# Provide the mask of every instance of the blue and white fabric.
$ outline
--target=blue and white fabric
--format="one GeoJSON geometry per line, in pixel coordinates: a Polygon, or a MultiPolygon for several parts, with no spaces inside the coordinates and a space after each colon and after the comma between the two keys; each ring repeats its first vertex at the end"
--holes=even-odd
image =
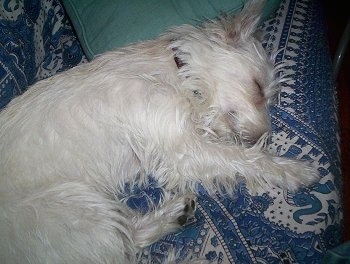
{"type": "MultiPolygon", "coordinates": [[[[320,181],[312,186],[300,190],[296,193],[290,193],[276,187],[267,192],[259,191],[253,194],[242,181],[237,185],[234,193],[229,196],[208,194],[205,189],[199,187],[196,216],[180,231],[167,236],[144,250],[139,256],[139,262],[163,263],[169,251],[175,250],[175,254],[181,259],[192,257],[208,260],[212,263],[320,263],[327,250],[341,244],[342,228],[341,174],[340,169],[337,105],[325,30],[322,8],[318,0],[283,0],[275,16],[262,25],[264,36],[264,46],[268,52],[277,53],[276,63],[284,62],[285,66],[281,70],[281,74],[290,78],[284,83],[276,105],[271,107],[272,134],[268,151],[276,155],[313,161],[321,175],[320,181]]],[[[13,97],[22,93],[34,82],[87,61],[61,4],[58,0],[49,0],[15,1],[7,0],[0,3],[0,108],[6,105],[13,97]]],[[[126,186],[124,198],[129,206],[142,212],[146,212],[150,201],[157,203],[161,200],[163,191],[150,176],[148,185],[137,189],[131,189],[126,186]]]]}
{"type": "Polygon", "coordinates": [[[86,60],[77,38],[74,33],[60,1],[56,0],[18,0],[16,1],[6,0],[0,2],[0,108],[4,107],[12,98],[24,92],[32,84],[41,79],[45,78],[72,67],[81,62],[86,60]]]}

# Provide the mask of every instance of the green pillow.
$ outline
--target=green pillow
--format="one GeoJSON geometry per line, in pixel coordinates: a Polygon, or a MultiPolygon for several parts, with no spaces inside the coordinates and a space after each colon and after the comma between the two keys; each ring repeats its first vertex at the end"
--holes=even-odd
{"type": "MultiPolygon", "coordinates": [[[[128,43],[154,38],[167,29],[173,26],[183,24],[194,24],[204,20],[216,17],[222,12],[229,13],[236,13],[242,9],[244,2],[243,0],[62,0],[75,29],[82,46],[87,57],[91,59],[96,55],[115,48],[127,45],[128,43]]],[[[282,0],[266,0],[266,3],[263,15],[263,19],[267,18],[279,5],[282,0]]]]}

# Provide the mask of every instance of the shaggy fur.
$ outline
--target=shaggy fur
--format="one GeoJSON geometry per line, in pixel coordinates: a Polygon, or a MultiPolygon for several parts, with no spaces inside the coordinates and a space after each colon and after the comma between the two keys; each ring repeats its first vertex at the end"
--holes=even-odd
{"type": "Polygon", "coordinates": [[[164,235],[177,229],[184,220],[194,212],[195,185],[199,182],[212,192],[220,189],[231,190],[239,177],[244,177],[250,187],[262,186],[267,189],[274,185],[294,190],[317,179],[316,171],[304,162],[269,156],[262,148],[263,139],[257,141],[269,128],[267,104],[277,90],[276,70],[254,35],[259,19],[260,4],[250,4],[235,18],[226,17],[205,23],[200,27],[185,25],[174,29],[157,39],[136,44],[101,55],[91,62],[37,83],[25,93],[12,101],[0,114],[0,263],[133,263],[138,250],[152,243],[164,235]],[[145,215],[139,215],[117,199],[126,183],[139,184],[151,173],[167,191],[177,194],[175,199],[165,196],[162,206],[145,215]]]}

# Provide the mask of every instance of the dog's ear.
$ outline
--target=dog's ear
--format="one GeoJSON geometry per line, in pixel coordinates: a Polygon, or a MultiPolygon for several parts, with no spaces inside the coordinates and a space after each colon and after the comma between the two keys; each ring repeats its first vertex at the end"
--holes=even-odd
{"type": "Polygon", "coordinates": [[[260,21],[262,11],[264,4],[265,0],[247,0],[241,12],[232,17],[228,22],[227,20],[225,28],[228,39],[232,41],[241,40],[245,40],[252,36],[256,31],[260,21]]]}

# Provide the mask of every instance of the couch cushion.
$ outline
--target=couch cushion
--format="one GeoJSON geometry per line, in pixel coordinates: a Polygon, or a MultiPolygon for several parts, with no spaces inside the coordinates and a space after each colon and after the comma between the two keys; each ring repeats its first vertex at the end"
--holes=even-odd
{"type": "MultiPolygon", "coordinates": [[[[91,59],[96,55],[108,50],[126,45],[127,43],[153,38],[168,28],[177,25],[188,23],[192,24],[201,21],[205,18],[213,18],[222,12],[229,13],[234,13],[242,9],[244,0],[224,0],[218,1],[210,0],[206,1],[198,0],[175,0],[169,1],[147,0],[131,0],[127,1],[119,0],[62,0],[73,24],[83,48],[88,58],[91,59]]],[[[279,5],[282,0],[267,0],[263,15],[263,19],[269,16],[279,5]]]]}

